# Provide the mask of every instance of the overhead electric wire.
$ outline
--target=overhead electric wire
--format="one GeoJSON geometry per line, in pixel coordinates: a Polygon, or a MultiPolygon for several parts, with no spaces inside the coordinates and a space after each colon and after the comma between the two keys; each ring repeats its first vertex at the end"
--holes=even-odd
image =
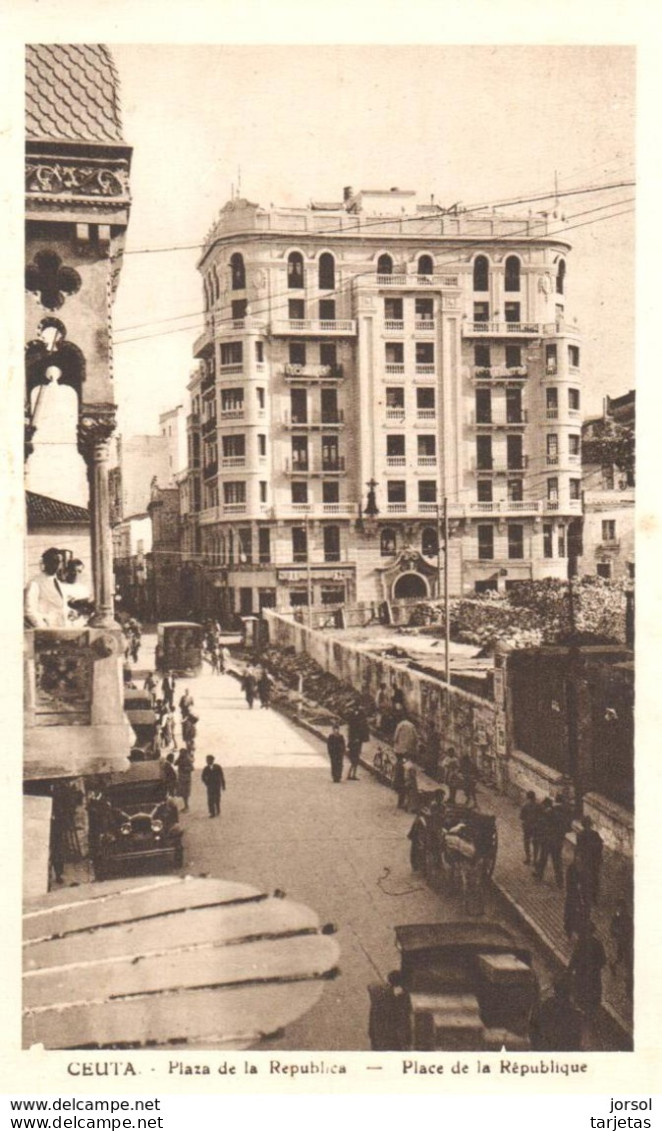
{"type": "MultiPolygon", "coordinates": [[[[529,197],[514,198],[503,201],[486,202],[464,208],[457,215],[465,215],[491,208],[506,207],[520,203],[532,203],[537,201],[587,193],[607,191],[620,187],[634,187],[636,182],[632,180],[617,182],[610,184],[563,190],[557,193],[553,191],[529,197]]],[[[390,220],[397,220],[403,222],[421,221],[427,219],[437,219],[453,214],[452,209],[439,208],[437,212],[428,215],[381,217],[366,221],[362,224],[355,227],[357,236],[368,228],[381,225],[390,220]]],[[[203,250],[207,244],[207,238],[204,242],[187,245],[172,245],[152,248],[134,249],[125,249],[123,253],[124,257],[131,255],[163,253],[190,250],[203,250]]],[[[314,234],[319,235],[349,232],[347,227],[334,227],[336,228],[321,229],[314,234]]]]}
{"type": "MultiPolygon", "coordinates": [[[[126,339],[113,339],[113,345],[118,346],[187,331],[191,332],[205,327],[203,322],[196,325],[180,327],[126,339]]],[[[292,289],[288,288],[262,300],[265,309],[251,309],[250,318],[258,317],[263,313],[273,313],[286,309],[284,304],[274,307],[274,300],[287,296],[292,299],[292,289]]],[[[574,225],[567,225],[545,234],[544,239],[553,238],[565,232],[630,213],[634,209],[628,209],[600,217],[574,225]]],[[[330,291],[325,291],[325,297],[338,296],[347,290],[357,278],[375,273],[371,272],[356,272],[340,286],[330,291]]],[[[570,219],[615,207],[621,204],[632,202],[635,198],[627,198],[622,200],[573,214],[570,219]]],[[[472,246],[485,246],[485,236],[478,236],[462,245],[463,252],[472,246]]],[[[239,320],[229,315],[225,317],[212,319],[214,327],[239,320]]],[[[443,259],[437,262],[436,266],[449,267],[462,261],[455,256],[450,259],[443,259]]],[[[181,318],[205,316],[205,310],[195,314],[178,316],[181,318]]],[[[521,237],[524,232],[523,228],[521,232],[508,233],[512,237],[521,237]]],[[[146,326],[161,324],[161,320],[142,324],[146,326]]],[[[526,236],[531,241],[539,240],[541,236],[526,236]]],[[[162,320],[164,323],[179,319],[175,317],[162,320]]],[[[118,329],[116,333],[125,332],[118,329]]]]}

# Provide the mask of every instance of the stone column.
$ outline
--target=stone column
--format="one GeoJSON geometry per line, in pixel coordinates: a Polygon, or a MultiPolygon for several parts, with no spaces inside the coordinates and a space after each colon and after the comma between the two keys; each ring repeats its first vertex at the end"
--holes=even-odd
{"type": "Polygon", "coordinates": [[[115,428],[115,405],[83,406],[78,427],[78,447],[86,462],[90,492],[89,507],[95,612],[89,624],[98,627],[117,627],[114,615],[113,593],[112,542],[110,518],[109,473],[110,439],[115,428]]]}

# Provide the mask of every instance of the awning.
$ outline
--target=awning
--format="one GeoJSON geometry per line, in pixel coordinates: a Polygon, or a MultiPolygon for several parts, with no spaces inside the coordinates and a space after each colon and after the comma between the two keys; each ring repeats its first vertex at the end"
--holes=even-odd
{"type": "Polygon", "coordinates": [[[321,997],[325,980],[337,973],[338,944],[311,909],[277,895],[269,896],[247,885],[205,878],[154,877],[140,881],[119,880],[53,892],[25,907],[24,920],[23,1047],[40,1044],[49,1049],[178,1046],[238,1049],[255,1047],[303,1014],[321,997]]]}

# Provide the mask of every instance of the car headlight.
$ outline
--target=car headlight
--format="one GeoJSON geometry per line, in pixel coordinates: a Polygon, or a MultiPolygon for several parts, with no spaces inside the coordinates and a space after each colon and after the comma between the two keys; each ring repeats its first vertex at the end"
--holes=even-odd
{"type": "Polygon", "coordinates": [[[163,829],[163,822],[157,818],[156,820],[152,820],[151,824],[151,828],[154,833],[160,833],[163,829]]]}
{"type": "Polygon", "coordinates": [[[120,831],[122,835],[126,836],[130,835],[132,831],[132,827],[130,822],[126,822],[121,826],[120,831]]]}

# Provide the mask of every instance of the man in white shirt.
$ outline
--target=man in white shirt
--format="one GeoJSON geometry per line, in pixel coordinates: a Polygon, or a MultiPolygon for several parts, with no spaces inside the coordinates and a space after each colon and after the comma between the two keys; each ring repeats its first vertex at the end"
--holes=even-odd
{"type": "Polygon", "coordinates": [[[24,607],[26,626],[33,628],[67,628],[67,607],[57,574],[61,561],[60,551],[55,548],[49,548],[42,555],[42,572],[30,580],[25,590],[24,607]]]}

